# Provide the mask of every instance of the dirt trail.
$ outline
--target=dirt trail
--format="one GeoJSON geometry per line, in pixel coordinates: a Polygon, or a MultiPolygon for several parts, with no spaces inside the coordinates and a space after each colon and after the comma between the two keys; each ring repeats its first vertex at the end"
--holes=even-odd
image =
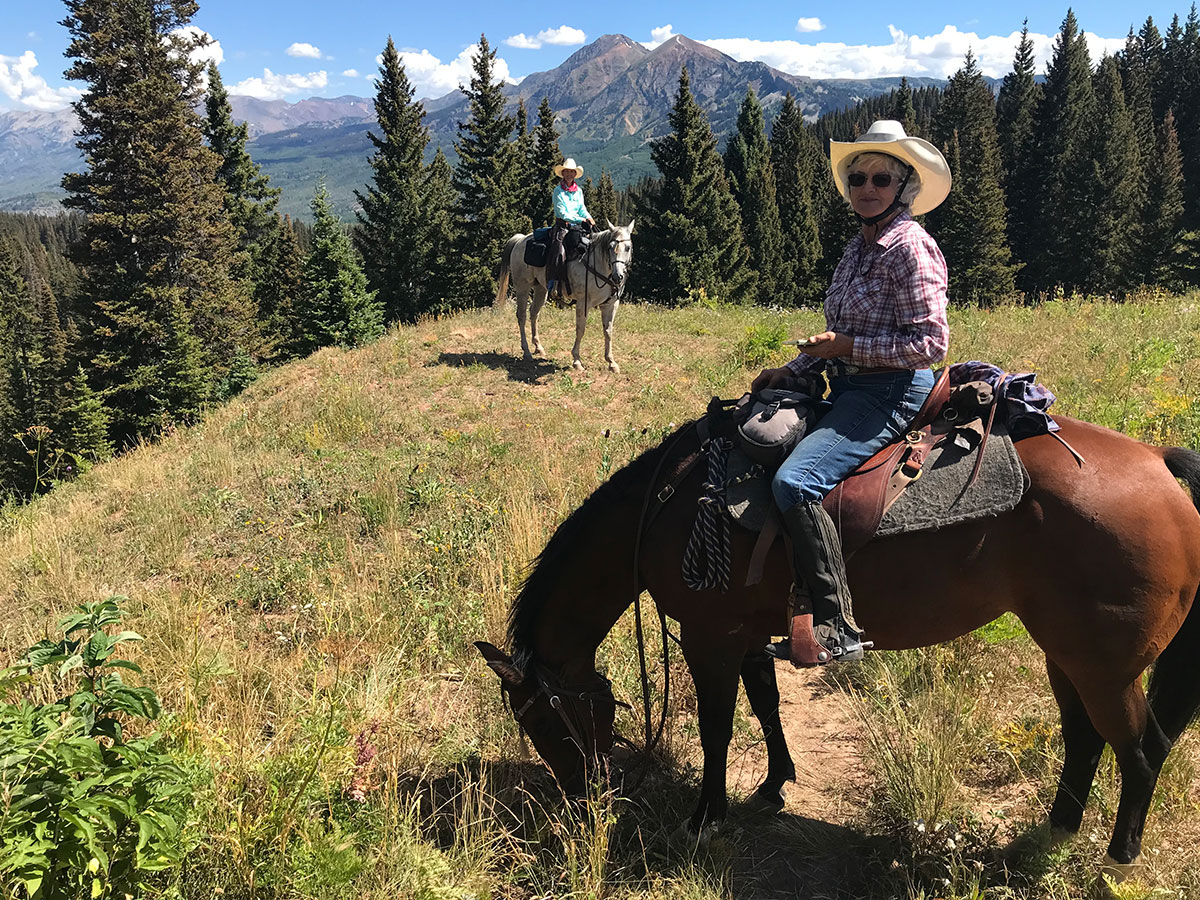
{"type": "MultiPolygon", "coordinates": [[[[789,665],[776,664],[776,672],[781,698],[781,715],[785,736],[797,769],[797,782],[786,786],[786,812],[842,825],[862,808],[861,797],[867,778],[859,750],[861,728],[845,694],[827,685],[818,669],[795,669],[789,665]]],[[[729,782],[731,792],[747,796],[765,776],[767,764],[765,745],[759,743],[740,755],[731,755],[729,782]]]]}

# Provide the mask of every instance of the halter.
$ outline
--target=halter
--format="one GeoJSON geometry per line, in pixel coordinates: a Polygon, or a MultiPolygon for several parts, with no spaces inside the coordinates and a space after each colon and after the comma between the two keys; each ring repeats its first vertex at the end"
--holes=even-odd
{"type": "MultiPolygon", "coordinates": [[[[633,244],[631,237],[623,240],[609,240],[609,254],[610,275],[605,275],[597,271],[590,262],[595,245],[590,245],[582,261],[587,272],[597,280],[598,287],[606,285],[613,289],[618,295],[624,283],[626,275],[622,274],[620,280],[616,280],[611,276],[615,274],[618,263],[627,269],[630,263],[617,258],[616,251],[617,245],[625,243],[633,244]]],[[[585,304],[588,283],[585,278],[585,304]]]]}
{"type": "Polygon", "coordinates": [[[568,714],[564,700],[587,702],[594,713],[594,704],[599,701],[630,709],[629,704],[616,699],[612,691],[611,680],[599,673],[595,673],[597,680],[580,685],[566,685],[558,682],[549,669],[534,660],[532,664],[533,674],[538,686],[520,709],[513,711],[514,717],[520,727],[524,729],[522,721],[540,695],[546,695],[551,708],[556,712],[581,755],[586,759],[585,740],[579,724],[568,714]],[[601,682],[603,686],[598,689],[590,686],[601,682]]]}

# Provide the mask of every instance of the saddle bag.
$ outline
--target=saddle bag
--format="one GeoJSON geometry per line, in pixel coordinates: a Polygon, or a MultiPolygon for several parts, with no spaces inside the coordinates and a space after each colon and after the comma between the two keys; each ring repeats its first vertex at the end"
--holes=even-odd
{"type": "Polygon", "coordinates": [[[734,415],[738,444],[748,458],[771,471],[784,461],[801,438],[805,435],[815,419],[819,399],[804,391],[769,389],[752,394],[746,393],[735,406],[734,415]]]}
{"type": "Polygon", "coordinates": [[[553,229],[549,227],[534,229],[532,236],[525,243],[523,258],[526,265],[534,267],[542,267],[546,266],[550,238],[550,234],[553,229]]]}

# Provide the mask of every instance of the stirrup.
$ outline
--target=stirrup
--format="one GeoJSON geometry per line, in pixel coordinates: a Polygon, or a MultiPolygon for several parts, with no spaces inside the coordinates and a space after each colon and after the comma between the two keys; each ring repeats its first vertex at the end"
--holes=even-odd
{"type": "MultiPolygon", "coordinates": [[[[823,665],[829,662],[847,662],[858,661],[863,658],[865,651],[873,649],[873,642],[860,640],[847,634],[843,634],[841,643],[837,646],[830,648],[822,642],[818,642],[825,652],[817,656],[817,661],[812,665],[823,665]]],[[[779,641],[768,643],[764,648],[764,653],[777,660],[788,662],[805,668],[808,663],[796,663],[792,658],[790,637],[779,641]]]]}

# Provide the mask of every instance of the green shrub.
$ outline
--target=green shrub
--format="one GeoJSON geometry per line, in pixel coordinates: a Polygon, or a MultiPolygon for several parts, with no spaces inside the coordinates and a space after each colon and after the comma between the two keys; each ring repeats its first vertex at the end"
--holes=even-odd
{"type": "Polygon", "coordinates": [[[170,758],[157,733],[126,740],[125,728],[128,721],[156,719],[161,707],[153,689],[124,684],[119,669],[141,672],[136,663],[112,657],[119,644],[142,639],[130,630],[111,635],[106,629],[121,620],[117,597],[83,605],[60,622],[63,639],[36,643],[16,665],[0,670],[0,871],[7,895],[38,900],[143,896],[156,875],[178,864],[180,857],[180,819],[186,785],[183,771],[170,758]],[[23,684],[30,696],[74,688],[53,702],[35,702],[27,696],[8,699],[23,684]]]}
{"type": "Polygon", "coordinates": [[[743,338],[732,351],[733,362],[745,368],[761,368],[771,362],[781,349],[788,334],[787,326],[783,321],[767,324],[755,324],[747,327],[743,338]]]}

